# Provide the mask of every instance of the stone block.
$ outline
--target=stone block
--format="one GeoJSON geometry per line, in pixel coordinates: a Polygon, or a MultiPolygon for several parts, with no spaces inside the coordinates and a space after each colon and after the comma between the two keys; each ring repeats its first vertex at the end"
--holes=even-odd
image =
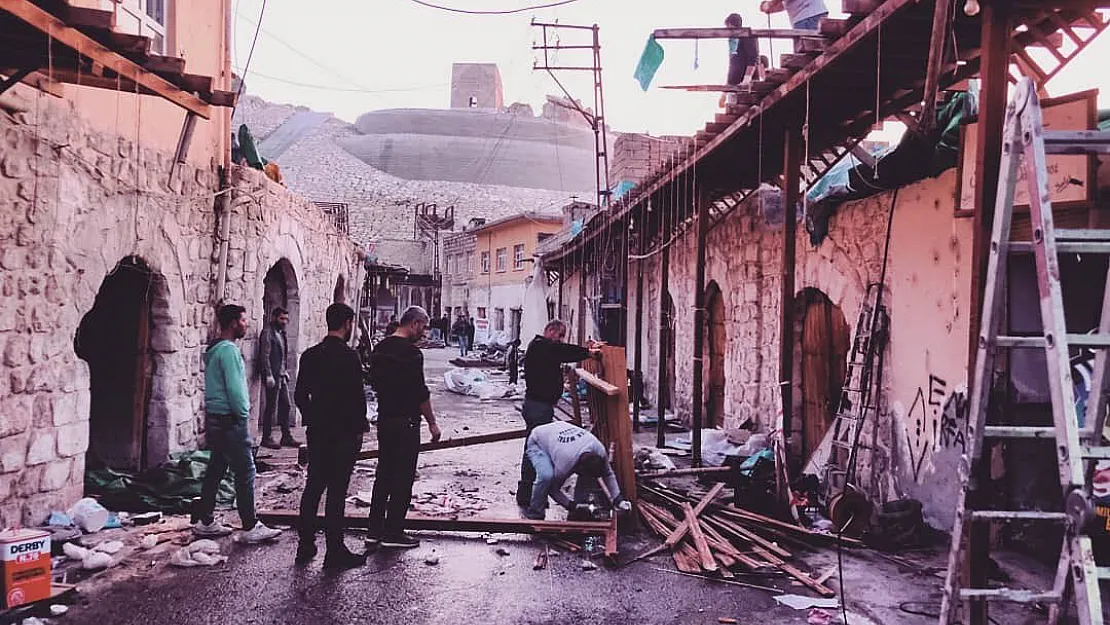
{"type": "Polygon", "coordinates": [[[52,425],[57,426],[68,425],[82,420],[88,416],[88,392],[64,392],[50,396],[52,425]],[[79,412],[79,401],[83,395],[85,399],[85,412],[79,412]]]}
{"type": "Polygon", "coordinates": [[[0,421],[0,438],[8,437],[26,432],[30,428],[32,421],[32,397],[25,395],[16,395],[4,400],[4,413],[0,421]]]}
{"type": "Polygon", "coordinates": [[[31,397],[23,396],[33,400],[32,407],[32,422],[36,431],[54,426],[54,410],[53,397],[48,393],[40,393],[31,397]]]}
{"type": "Polygon", "coordinates": [[[28,448],[25,461],[27,466],[34,466],[48,462],[56,458],[56,442],[53,433],[48,431],[40,431],[32,434],[28,448]]]}
{"type": "Polygon", "coordinates": [[[89,426],[87,422],[81,421],[57,428],[57,441],[58,455],[64,457],[70,457],[85,453],[89,445],[89,426]]]}
{"type": "Polygon", "coordinates": [[[59,365],[54,363],[45,363],[32,369],[24,387],[25,392],[34,392],[51,390],[58,377],[57,372],[59,365]]]}
{"type": "Polygon", "coordinates": [[[39,492],[48,492],[60,489],[66,485],[71,479],[73,461],[70,457],[57,460],[46,465],[43,470],[38,489],[39,492]]]}
{"type": "Polygon", "coordinates": [[[27,253],[25,248],[14,246],[9,246],[0,253],[0,267],[6,270],[12,271],[25,268],[27,263],[27,253]]]}
{"type": "Polygon", "coordinates": [[[9,367],[19,367],[28,364],[29,360],[30,344],[30,337],[20,334],[9,334],[4,348],[3,359],[4,364],[9,367]]]}

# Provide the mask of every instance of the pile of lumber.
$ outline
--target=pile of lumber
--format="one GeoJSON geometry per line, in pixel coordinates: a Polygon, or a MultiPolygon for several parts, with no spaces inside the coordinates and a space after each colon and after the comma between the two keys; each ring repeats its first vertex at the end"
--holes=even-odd
{"type": "MultiPolygon", "coordinates": [[[[690,574],[708,574],[727,579],[735,578],[735,572],[760,573],[784,573],[825,598],[835,596],[835,592],[824,584],[828,576],[813,577],[790,562],[794,554],[786,547],[809,549],[822,546],[835,547],[837,536],[812,531],[803,527],[715,501],[725,485],[720,482],[704,494],[696,495],[642,482],[639,487],[641,496],[637,509],[646,526],[663,539],[663,544],[637,556],[634,561],[670,549],[676,566],[682,572],[690,574]]],[[[843,546],[859,547],[860,542],[843,537],[843,546]]]]}

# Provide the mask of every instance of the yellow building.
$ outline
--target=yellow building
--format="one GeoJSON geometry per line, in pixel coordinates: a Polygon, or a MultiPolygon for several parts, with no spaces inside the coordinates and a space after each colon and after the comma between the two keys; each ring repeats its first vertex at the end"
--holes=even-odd
{"type": "Polygon", "coordinates": [[[564,223],[561,216],[527,212],[482,224],[476,224],[469,229],[448,239],[444,246],[444,310],[457,315],[461,313],[473,316],[477,327],[476,340],[481,343],[484,336],[505,331],[511,339],[519,337],[524,296],[534,270],[533,257],[538,243],[558,232],[564,223]]]}

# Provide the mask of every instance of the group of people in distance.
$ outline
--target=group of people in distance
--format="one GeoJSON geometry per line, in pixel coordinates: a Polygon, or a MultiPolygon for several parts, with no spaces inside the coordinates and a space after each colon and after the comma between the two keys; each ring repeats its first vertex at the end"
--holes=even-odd
{"type": "MultiPolygon", "coordinates": [[[[307,477],[300,506],[296,563],[305,564],[317,556],[318,504],[327,492],[323,525],[326,541],[325,568],[351,568],[365,563],[366,553],[354,553],[345,545],[345,501],[350,479],[361,452],[364,434],[369,430],[361,359],[350,345],[356,314],[347,304],[334,303],[326,309],[327,335],[302,354],[293,396],[306,428],[308,455],[307,477]]],[[[516,496],[523,518],[544,519],[549,496],[572,513],[586,492],[601,484],[616,510],[626,512],[632,507],[622,494],[602,443],[584,428],[554,419],[554,409],[564,389],[563,365],[598,355],[601,344],[591,343],[586,348],[564,343],[567,325],[555,319],[530,342],[523,361],[527,390],[523,413],[528,432],[516,496]],[[573,500],[561,492],[562,485],[573,473],[578,475],[573,500]]],[[[378,400],[377,441],[379,453],[365,542],[368,547],[412,548],[420,542],[403,530],[410,503],[421,441],[421,421],[426,421],[432,442],[442,437],[425,380],[423,354],[417,346],[429,325],[429,316],[420,306],[405,309],[392,332],[375,346],[370,357],[371,382],[378,400]]],[[[247,335],[246,309],[230,303],[217,310],[219,333],[205,353],[205,433],[211,457],[204,479],[202,495],[193,511],[193,533],[202,536],[224,536],[234,531],[214,518],[217,488],[228,470],[232,470],[244,542],[256,543],[275,539],[281,532],[257,520],[254,502],[255,465],[249,423],[250,406],[244,360],[236,342],[247,335]]],[[[299,444],[291,435],[287,404],[281,404],[290,376],[276,354],[283,356],[289,345],[283,333],[289,314],[277,308],[261,338],[260,367],[267,391],[268,406],[262,417],[263,443],[267,447],[299,444]],[[282,430],[282,440],[276,443],[270,438],[275,420],[282,430]]]]}

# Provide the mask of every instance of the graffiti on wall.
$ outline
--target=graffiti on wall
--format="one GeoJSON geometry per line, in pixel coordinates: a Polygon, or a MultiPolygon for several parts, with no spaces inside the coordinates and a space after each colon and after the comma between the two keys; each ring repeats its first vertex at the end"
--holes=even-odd
{"type": "Polygon", "coordinates": [[[918,388],[907,417],[907,435],[914,478],[918,479],[929,455],[941,449],[954,449],[961,453],[965,452],[968,436],[968,399],[965,386],[961,386],[951,389],[946,379],[930,373],[926,384],[918,388]]]}

